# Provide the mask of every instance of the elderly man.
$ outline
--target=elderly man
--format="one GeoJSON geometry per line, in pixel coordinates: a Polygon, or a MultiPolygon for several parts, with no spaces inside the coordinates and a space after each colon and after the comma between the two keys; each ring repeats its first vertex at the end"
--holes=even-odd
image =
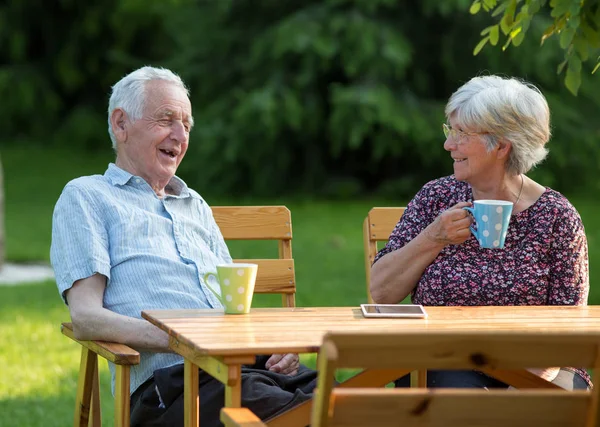
{"type": "MultiPolygon", "coordinates": [[[[116,160],[103,174],[78,178],[67,184],[56,205],[53,218],[51,257],[60,294],[68,305],[76,338],[84,340],[104,340],[123,343],[140,350],[141,363],[131,369],[131,426],[183,426],[183,359],[169,350],[167,334],[141,318],[141,311],[147,309],[199,308],[221,307],[220,303],[201,279],[205,273],[215,270],[217,264],[231,262],[231,257],[209,207],[200,195],[186,185],[175,173],[186,152],[193,123],[192,111],[187,89],[179,76],[166,69],[143,67],[124,77],[113,87],[108,110],[109,133],[116,153],[116,160]]],[[[256,365],[243,369],[242,403],[262,418],[271,417],[308,399],[315,385],[316,373],[300,365],[296,354],[258,358],[256,365]]],[[[200,378],[201,426],[220,425],[219,413],[224,397],[222,384],[201,371],[200,378]]]]}

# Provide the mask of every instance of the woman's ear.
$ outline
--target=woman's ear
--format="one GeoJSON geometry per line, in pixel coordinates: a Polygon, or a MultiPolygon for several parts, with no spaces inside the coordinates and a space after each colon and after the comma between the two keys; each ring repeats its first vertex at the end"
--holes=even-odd
{"type": "Polygon", "coordinates": [[[127,114],[120,108],[116,108],[112,113],[110,119],[111,124],[111,128],[116,139],[118,143],[123,143],[127,141],[127,126],[126,128],[127,114]]]}
{"type": "Polygon", "coordinates": [[[512,143],[506,139],[502,139],[498,142],[497,147],[497,157],[500,159],[507,159],[510,154],[512,150],[512,143]]]}

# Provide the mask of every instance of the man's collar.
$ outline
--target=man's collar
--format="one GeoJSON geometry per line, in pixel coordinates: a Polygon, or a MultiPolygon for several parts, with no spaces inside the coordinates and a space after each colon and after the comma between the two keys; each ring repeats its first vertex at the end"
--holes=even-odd
{"type": "MultiPolygon", "coordinates": [[[[115,186],[123,186],[129,183],[135,176],[128,172],[120,168],[113,163],[110,163],[104,175],[111,184],[115,186]]],[[[177,197],[199,197],[192,191],[190,191],[186,183],[177,176],[174,176],[165,187],[169,189],[168,195],[174,195],[177,197]]]]}

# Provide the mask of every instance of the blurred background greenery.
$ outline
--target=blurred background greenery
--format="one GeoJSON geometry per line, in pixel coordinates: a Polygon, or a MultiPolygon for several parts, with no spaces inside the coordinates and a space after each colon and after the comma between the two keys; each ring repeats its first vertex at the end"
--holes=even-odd
{"type": "Polygon", "coordinates": [[[451,172],[442,137],[443,106],[452,92],[474,75],[492,73],[522,77],[541,87],[551,106],[554,133],[549,160],[533,173],[534,177],[560,191],[579,190],[583,181],[587,190],[600,188],[599,164],[600,108],[600,79],[590,73],[593,64],[584,64],[580,96],[571,96],[555,71],[564,54],[555,36],[539,46],[541,35],[552,19],[540,12],[530,26],[529,35],[517,49],[485,49],[474,58],[473,47],[479,42],[481,29],[496,22],[490,15],[469,15],[470,0],[423,0],[416,2],[393,0],[110,0],[82,3],[75,0],[54,1],[55,8],[40,0],[15,0],[0,8],[0,81],[2,144],[24,144],[97,150],[108,146],[106,107],[110,86],[129,71],[145,64],[165,66],[179,73],[190,86],[196,124],[188,153],[179,173],[192,187],[209,197],[222,194],[264,196],[298,194],[342,198],[361,195],[392,197],[409,196],[428,179],[451,172]],[[221,173],[235,168],[236,173],[221,173]]]}
{"type": "MultiPolygon", "coordinates": [[[[517,49],[485,49],[475,58],[472,53],[483,29],[496,22],[488,14],[469,15],[470,0],[160,0],[98,0],[90,3],[73,0],[13,0],[0,6],[0,156],[4,170],[7,261],[16,262],[48,261],[52,209],[65,183],[77,176],[102,173],[113,157],[107,132],[107,103],[110,86],[129,71],[146,64],[168,67],[180,74],[190,87],[195,121],[190,147],[178,174],[212,204],[285,204],[292,210],[299,305],[357,305],[366,299],[362,242],[362,221],[371,206],[403,206],[426,181],[452,172],[451,160],[443,148],[443,107],[451,93],[475,74],[503,74],[527,79],[540,87],[551,105],[553,133],[548,160],[530,174],[533,178],[566,194],[582,215],[589,241],[592,287],[589,303],[600,304],[600,292],[593,287],[594,265],[600,262],[599,171],[600,161],[600,81],[584,63],[578,97],[571,96],[555,69],[565,56],[553,37],[540,46],[539,39],[552,17],[541,12],[531,24],[528,36],[517,49]]],[[[58,325],[69,317],[52,281],[18,286],[0,286],[0,426],[63,426],[71,424],[79,356],[77,346],[61,336],[58,325]]],[[[233,244],[234,257],[277,249],[233,244]]],[[[105,386],[103,395],[104,425],[112,425],[110,395],[105,386]]],[[[102,364],[102,383],[108,382],[106,367],[102,364]]]]}

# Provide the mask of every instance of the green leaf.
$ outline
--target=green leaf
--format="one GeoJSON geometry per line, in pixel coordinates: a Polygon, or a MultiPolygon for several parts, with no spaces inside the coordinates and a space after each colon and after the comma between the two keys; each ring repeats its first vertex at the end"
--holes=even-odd
{"type": "Polygon", "coordinates": [[[560,17],[568,12],[569,8],[571,5],[571,0],[552,0],[550,3],[551,7],[553,8],[551,14],[552,17],[556,18],[560,17]]]}
{"type": "Polygon", "coordinates": [[[495,17],[501,14],[505,10],[508,5],[508,3],[507,2],[503,2],[497,7],[496,8],[491,15],[493,17],[495,17]]]}
{"type": "Polygon", "coordinates": [[[575,48],[575,49],[582,61],[586,61],[589,57],[589,47],[587,41],[582,37],[580,33],[576,35],[573,41],[575,48]]]}
{"type": "Polygon", "coordinates": [[[506,20],[507,25],[508,25],[512,26],[514,22],[514,18],[516,10],[517,4],[517,0],[510,0],[510,2],[507,7],[504,17],[506,20]]]}
{"type": "Polygon", "coordinates": [[[511,25],[507,24],[506,14],[500,21],[500,27],[504,35],[508,35],[509,34],[512,27],[511,25]]]}
{"type": "Polygon", "coordinates": [[[581,60],[577,54],[572,54],[569,59],[568,62],[568,69],[572,71],[572,72],[579,73],[581,72],[582,65],[581,60]]]}
{"type": "Polygon", "coordinates": [[[554,24],[552,24],[545,30],[541,38],[541,43],[540,43],[542,46],[546,39],[553,35],[556,31],[556,28],[554,24]]]}
{"type": "Polygon", "coordinates": [[[579,72],[575,72],[568,68],[565,78],[565,85],[572,94],[576,96],[581,83],[581,75],[579,72]]]}
{"type": "Polygon", "coordinates": [[[471,6],[469,10],[470,13],[474,15],[478,13],[479,12],[481,8],[481,4],[479,0],[475,0],[471,6]]]}
{"type": "MultiPolygon", "coordinates": [[[[530,15],[535,15],[540,9],[542,5],[540,0],[531,0],[528,4],[528,10],[530,15]]],[[[545,2],[545,0],[544,0],[544,4],[545,2]]]]}
{"type": "Polygon", "coordinates": [[[562,49],[565,49],[570,45],[575,33],[575,31],[571,28],[567,28],[560,32],[560,45],[562,49]]]}
{"type": "Polygon", "coordinates": [[[584,21],[583,20],[580,27],[587,41],[592,48],[600,48],[600,36],[599,32],[595,30],[584,21]]]}
{"type": "Polygon", "coordinates": [[[524,39],[525,34],[522,30],[520,26],[518,29],[512,32],[511,31],[511,36],[513,43],[514,46],[519,46],[522,42],[524,39]]]}
{"type": "Polygon", "coordinates": [[[490,37],[489,36],[484,38],[476,45],[476,47],[474,48],[473,55],[475,56],[480,52],[488,41],[489,41],[490,37]]]}
{"type": "Polygon", "coordinates": [[[568,61],[568,58],[564,58],[566,59],[564,60],[558,65],[557,70],[557,74],[561,74],[564,68],[568,61]]]}
{"type": "Polygon", "coordinates": [[[496,46],[498,42],[499,36],[499,30],[498,25],[494,25],[490,31],[490,43],[492,46],[496,46]]]}
{"type": "Polygon", "coordinates": [[[480,35],[483,36],[484,36],[490,32],[492,28],[497,27],[494,25],[492,26],[486,27],[485,29],[481,31],[480,35]]]}
{"type": "Polygon", "coordinates": [[[483,0],[484,6],[485,9],[489,11],[495,7],[497,3],[497,0],[483,0]]]}

